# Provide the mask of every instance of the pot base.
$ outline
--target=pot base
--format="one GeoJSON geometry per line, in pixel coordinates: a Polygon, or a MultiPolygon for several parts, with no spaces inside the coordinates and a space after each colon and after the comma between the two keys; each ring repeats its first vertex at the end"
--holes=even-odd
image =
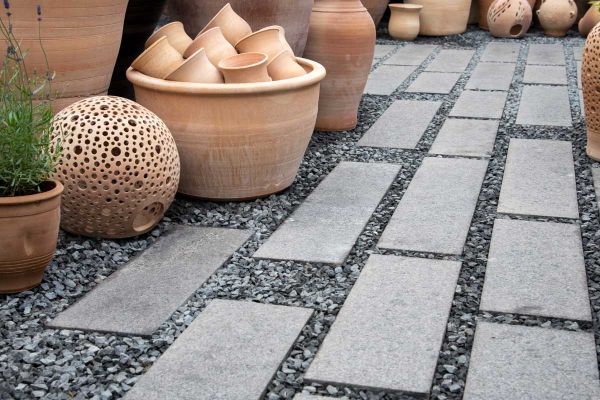
{"type": "Polygon", "coordinates": [[[0,267],[0,271],[7,271],[7,273],[0,272],[0,294],[5,294],[18,293],[38,286],[41,282],[46,268],[54,256],[54,252],[33,261],[29,261],[35,265],[27,269],[22,270],[21,267],[17,264],[12,265],[4,262],[0,267]],[[19,272],[8,272],[11,269],[22,271],[19,272]]]}

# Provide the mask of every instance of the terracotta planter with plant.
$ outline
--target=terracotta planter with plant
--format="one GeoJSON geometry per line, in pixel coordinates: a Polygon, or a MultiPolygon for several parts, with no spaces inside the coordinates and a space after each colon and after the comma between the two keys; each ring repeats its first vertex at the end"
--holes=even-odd
{"type": "Polygon", "coordinates": [[[405,4],[415,4],[423,6],[420,15],[420,34],[427,36],[442,36],[458,34],[465,32],[467,27],[471,6],[471,0],[447,0],[443,1],[437,0],[405,0],[405,4]]]}

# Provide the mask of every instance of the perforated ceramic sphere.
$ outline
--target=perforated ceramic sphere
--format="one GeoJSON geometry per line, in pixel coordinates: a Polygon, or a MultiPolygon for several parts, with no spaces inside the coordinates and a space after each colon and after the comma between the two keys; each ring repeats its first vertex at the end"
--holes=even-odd
{"type": "Polygon", "coordinates": [[[84,99],[71,105],[54,116],[54,138],[61,138],[63,149],[55,177],[64,184],[61,225],[66,231],[87,236],[109,238],[124,238],[146,233],[158,223],[172,202],[177,190],[180,173],[180,162],[175,142],[167,126],[153,113],[139,104],[119,97],[101,96],[84,99]]]}

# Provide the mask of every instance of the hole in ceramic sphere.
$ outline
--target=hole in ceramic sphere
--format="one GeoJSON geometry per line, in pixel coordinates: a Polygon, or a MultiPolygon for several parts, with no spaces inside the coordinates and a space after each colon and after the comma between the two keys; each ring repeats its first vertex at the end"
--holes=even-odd
{"type": "Polygon", "coordinates": [[[107,105],[102,105],[101,107],[100,105],[100,110],[108,110],[109,108],[109,106],[107,105]]]}
{"type": "Polygon", "coordinates": [[[155,148],[156,153],[159,154],[160,154],[161,150],[161,149],[160,145],[156,145],[155,148]]]}
{"type": "Polygon", "coordinates": [[[510,30],[511,37],[512,36],[519,36],[521,33],[523,29],[523,26],[520,24],[516,24],[518,25],[514,25],[510,30]]]}
{"type": "Polygon", "coordinates": [[[78,187],[82,190],[88,189],[87,188],[87,183],[84,181],[79,181],[78,183],[78,187]]]}
{"type": "Polygon", "coordinates": [[[78,155],[82,153],[83,151],[83,150],[82,146],[78,145],[74,147],[74,153],[78,155]]]}
{"type": "Polygon", "coordinates": [[[116,157],[117,155],[118,157],[121,153],[121,152],[120,148],[116,147],[113,147],[111,150],[111,154],[116,157]]]}
{"type": "Polygon", "coordinates": [[[135,120],[131,119],[129,119],[128,122],[129,125],[134,127],[138,125],[137,124],[135,120]]]}
{"type": "Polygon", "coordinates": [[[136,181],[134,185],[135,189],[141,189],[143,186],[143,182],[141,181],[136,181]]]}
{"type": "Polygon", "coordinates": [[[164,212],[164,207],[162,203],[158,202],[153,203],[148,205],[141,210],[135,217],[133,223],[133,229],[137,232],[143,232],[148,230],[158,223],[164,212]]]}
{"type": "Polygon", "coordinates": [[[74,122],[76,122],[79,118],[79,116],[78,115],[74,115],[71,117],[71,121],[74,122]]]}

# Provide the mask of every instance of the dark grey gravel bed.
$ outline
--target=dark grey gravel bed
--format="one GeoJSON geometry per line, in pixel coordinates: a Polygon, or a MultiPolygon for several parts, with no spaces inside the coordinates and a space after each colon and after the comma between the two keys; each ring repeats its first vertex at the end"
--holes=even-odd
{"type": "MultiPolygon", "coordinates": [[[[314,308],[316,312],[268,388],[266,399],[291,399],[295,393],[302,391],[352,399],[399,399],[408,397],[395,393],[376,393],[354,388],[312,384],[303,380],[303,375],[370,254],[377,251],[375,244],[478,60],[490,35],[477,29],[470,29],[466,34],[444,38],[419,39],[419,43],[433,43],[445,46],[477,49],[476,56],[450,96],[402,93],[409,81],[391,96],[365,96],[361,105],[359,126],[354,131],[337,134],[315,133],[294,186],[286,192],[253,202],[218,204],[178,198],[165,219],[153,232],[136,239],[115,241],[89,239],[61,234],[57,255],[39,288],[13,296],[0,296],[0,399],[119,399],[202,310],[209,299],[226,298],[314,308]],[[256,233],[248,243],[161,326],[151,339],[74,331],[46,329],[44,323],[72,303],[133,256],[151,245],[173,223],[252,229],[256,233]],[[341,160],[399,163],[403,168],[396,181],[375,212],[345,263],[337,268],[320,264],[255,260],[251,256],[258,247],[341,160]],[[415,151],[356,147],[356,142],[392,102],[397,99],[443,99],[443,105],[415,151]]],[[[590,168],[593,164],[585,155],[585,132],[579,106],[575,62],[570,51],[566,51],[570,95],[573,106],[574,128],[525,129],[514,124],[522,85],[513,82],[466,246],[462,268],[432,389],[432,399],[461,399],[463,393],[476,321],[481,318],[515,324],[551,326],[563,329],[593,331],[600,344],[600,229],[600,223],[590,168]],[[492,229],[510,137],[572,140],[574,152],[584,249],[594,318],[593,324],[513,315],[482,314],[478,311],[492,229]]],[[[560,42],[568,46],[577,46],[584,42],[573,31],[566,39],[549,39],[536,30],[521,43],[560,42]]],[[[516,79],[523,76],[527,48],[525,44],[519,58],[516,79]]],[[[398,44],[384,35],[380,35],[379,44],[398,44]]],[[[401,252],[388,253],[428,257],[433,255],[401,252]]],[[[431,58],[410,79],[415,78],[431,58]]]]}

